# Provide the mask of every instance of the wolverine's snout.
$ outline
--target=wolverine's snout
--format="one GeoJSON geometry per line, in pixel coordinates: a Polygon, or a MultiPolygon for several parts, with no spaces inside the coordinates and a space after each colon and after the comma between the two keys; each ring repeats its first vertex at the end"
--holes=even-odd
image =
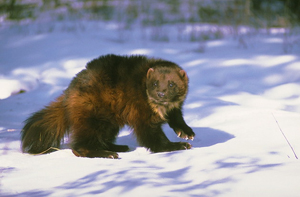
{"type": "Polygon", "coordinates": [[[159,98],[161,98],[165,97],[165,93],[161,92],[158,92],[157,94],[159,98]]]}

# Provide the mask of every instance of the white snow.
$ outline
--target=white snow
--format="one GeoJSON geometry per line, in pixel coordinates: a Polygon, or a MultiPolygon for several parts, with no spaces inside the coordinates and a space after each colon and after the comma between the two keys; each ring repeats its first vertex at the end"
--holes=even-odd
{"type": "MultiPolygon", "coordinates": [[[[271,29],[269,34],[248,35],[243,38],[247,47],[241,47],[237,38],[227,36],[221,40],[207,42],[203,53],[196,52],[200,44],[196,42],[153,42],[143,39],[140,30],[124,33],[125,41],[120,41],[120,32],[109,23],[90,24],[87,21],[86,30],[73,32],[54,31],[50,33],[35,34],[28,26],[26,31],[2,26],[0,30],[0,151],[0,196],[159,196],[286,196],[295,197],[300,195],[300,164],[296,156],[300,158],[300,49],[299,40],[292,45],[292,49],[288,54],[284,54],[284,33],[271,29]],[[23,126],[22,122],[32,113],[42,108],[59,95],[68,85],[73,76],[84,67],[87,62],[94,58],[108,53],[123,54],[143,54],[153,57],[162,58],[176,62],[186,70],[190,78],[190,89],[184,108],[184,117],[196,134],[192,150],[153,154],[137,144],[134,136],[126,126],[120,133],[117,143],[129,145],[132,151],[119,154],[121,159],[116,160],[97,158],[77,158],[66,145],[62,150],[49,154],[36,156],[22,153],[20,149],[20,131],[23,126]],[[22,89],[25,93],[18,94],[22,89]]],[[[171,141],[181,141],[167,125],[163,128],[171,141]]]]}

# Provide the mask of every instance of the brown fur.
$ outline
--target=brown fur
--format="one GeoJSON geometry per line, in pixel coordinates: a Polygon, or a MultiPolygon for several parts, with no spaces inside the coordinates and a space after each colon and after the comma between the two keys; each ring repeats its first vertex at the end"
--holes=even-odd
{"type": "Polygon", "coordinates": [[[103,56],[88,63],[86,69],[78,73],[64,93],[54,102],[44,109],[34,114],[27,120],[22,132],[22,148],[24,152],[35,153],[41,152],[52,146],[58,148],[64,135],[69,132],[72,142],[71,147],[75,155],[86,157],[97,157],[118,158],[117,152],[128,150],[128,146],[117,145],[113,144],[118,134],[120,128],[127,124],[132,128],[140,144],[148,148],[153,152],[169,151],[187,149],[192,148],[189,143],[182,142],[174,143],[169,141],[161,129],[161,125],[166,122],[174,129],[178,136],[188,139],[192,139],[195,135],[191,128],[187,126],[182,117],[181,107],[188,91],[188,78],[186,72],[177,65],[171,62],[159,59],[149,59],[144,56],[123,56],[109,55],[103,56]]]}

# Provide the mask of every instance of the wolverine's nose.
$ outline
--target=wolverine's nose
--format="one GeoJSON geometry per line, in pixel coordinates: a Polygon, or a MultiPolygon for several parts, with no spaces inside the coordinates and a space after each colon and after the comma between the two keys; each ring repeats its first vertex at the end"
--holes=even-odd
{"type": "Polygon", "coordinates": [[[159,92],[157,93],[158,97],[163,98],[165,95],[165,93],[161,92],[159,92]]]}

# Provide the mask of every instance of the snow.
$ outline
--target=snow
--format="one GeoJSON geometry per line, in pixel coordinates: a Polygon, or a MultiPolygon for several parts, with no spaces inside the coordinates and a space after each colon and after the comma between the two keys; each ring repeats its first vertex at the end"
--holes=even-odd
{"type": "MultiPolygon", "coordinates": [[[[205,49],[203,53],[198,53],[199,43],[182,41],[156,42],[143,39],[144,35],[139,30],[119,33],[112,23],[100,23],[96,25],[87,21],[85,31],[67,32],[57,30],[50,33],[36,33],[29,27],[24,29],[2,26],[0,30],[0,123],[0,196],[91,196],[95,195],[108,196],[262,196],[299,196],[300,168],[299,161],[296,157],[300,157],[300,52],[299,40],[293,44],[289,53],[284,53],[285,36],[281,29],[271,29],[268,34],[247,35],[243,37],[243,47],[234,36],[227,36],[221,40],[207,41],[204,45],[205,49]],[[20,149],[20,131],[23,126],[22,122],[32,113],[46,105],[60,94],[68,85],[73,76],[83,68],[87,62],[94,58],[108,53],[123,54],[143,54],[153,57],[162,58],[176,62],[186,70],[190,78],[190,87],[188,96],[184,106],[184,117],[196,134],[191,150],[153,154],[138,145],[133,135],[126,126],[120,133],[117,143],[129,145],[131,152],[119,153],[121,159],[81,158],[74,156],[66,144],[62,150],[44,155],[31,155],[22,153],[20,149]]],[[[163,128],[171,141],[181,141],[167,125],[163,128]]]]}

